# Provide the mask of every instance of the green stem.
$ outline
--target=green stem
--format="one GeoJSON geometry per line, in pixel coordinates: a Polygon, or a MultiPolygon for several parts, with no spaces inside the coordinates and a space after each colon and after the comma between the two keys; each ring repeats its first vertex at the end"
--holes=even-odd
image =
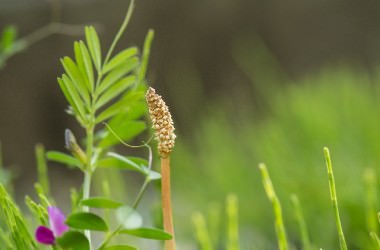
{"type": "MultiPolygon", "coordinates": [[[[145,193],[147,187],[150,182],[151,181],[149,177],[146,177],[146,178],[142,186],[139,191],[137,196],[132,206],[133,210],[137,209],[138,206],[144,193],[145,193]]],[[[103,250],[112,239],[115,236],[123,229],[123,224],[119,224],[119,226],[105,238],[103,242],[98,249],[101,250],[103,250]]]]}
{"type": "Polygon", "coordinates": [[[268,198],[272,203],[273,208],[275,217],[275,227],[278,241],[278,245],[280,250],[285,250],[289,249],[288,247],[288,243],[287,239],[286,232],[283,220],[281,204],[276,194],[274,189],[265,164],[261,163],[259,166],[260,172],[261,170],[263,185],[265,190],[268,198]]]}
{"type": "Polygon", "coordinates": [[[83,30],[83,25],[75,25],[65,24],[57,22],[52,22],[36,30],[30,34],[20,39],[20,43],[21,42],[27,47],[54,34],[74,35],[78,35],[82,34],[83,30]]]}
{"type": "MultiPolygon", "coordinates": [[[[86,168],[84,171],[83,195],[83,199],[87,199],[90,197],[91,185],[92,172],[94,167],[92,165],[93,146],[93,142],[94,126],[90,125],[87,129],[87,151],[86,149],[87,161],[86,168]]],[[[85,234],[89,241],[91,248],[91,231],[89,230],[85,230],[85,234]]],[[[84,212],[88,212],[89,211],[89,207],[85,206],[83,206],[83,210],[84,212]]]]}
{"type": "Polygon", "coordinates": [[[334,211],[337,229],[339,237],[340,249],[343,250],[347,250],[347,247],[344,234],[343,231],[340,218],[338,204],[335,185],[335,181],[333,173],[332,165],[331,160],[329,149],[326,147],[323,148],[326,162],[329,184],[330,191],[330,195],[334,211]]]}
{"type": "Polygon", "coordinates": [[[207,231],[206,222],[204,216],[199,212],[197,212],[192,215],[192,221],[195,229],[195,233],[201,250],[211,250],[213,249],[211,241],[208,230],[207,231]]]}
{"type": "Polygon", "coordinates": [[[293,194],[291,197],[291,200],[293,204],[294,209],[295,217],[298,223],[301,237],[303,248],[303,249],[308,250],[312,249],[311,248],[310,240],[307,228],[306,222],[304,218],[299,200],[297,196],[298,195],[293,194]]]}
{"type": "Polygon", "coordinates": [[[138,193],[138,194],[132,206],[133,209],[136,209],[142,198],[150,181],[149,177],[147,177],[144,182],[138,193]]]}
{"type": "Polygon", "coordinates": [[[227,231],[227,250],[236,250],[240,249],[239,242],[238,218],[238,200],[236,195],[231,194],[227,196],[226,206],[227,220],[228,224],[227,231]]]}
{"type": "Polygon", "coordinates": [[[135,0],[131,0],[128,8],[127,13],[124,19],[122,24],[117,33],[108,51],[105,59],[103,65],[107,64],[107,63],[111,56],[118,42],[125,30],[129,22],[133,12],[134,7],[135,3],[134,5],[135,0]]]}
{"type": "Polygon", "coordinates": [[[364,172],[364,178],[366,193],[366,208],[367,230],[370,232],[378,232],[377,210],[376,206],[377,204],[377,179],[375,171],[371,168],[367,168],[364,172]]]}

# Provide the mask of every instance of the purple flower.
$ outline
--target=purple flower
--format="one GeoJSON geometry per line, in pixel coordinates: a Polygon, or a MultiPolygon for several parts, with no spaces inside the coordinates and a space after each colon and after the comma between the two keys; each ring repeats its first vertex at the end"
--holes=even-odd
{"type": "Polygon", "coordinates": [[[65,224],[65,220],[66,220],[65,216],[59,208],[50,206],[48,208],[49,222],[51,229],[47,227],[43,226],[39,226],[36,230],[35,235],[36,240],[40,243],[48,245],[52,245],[55,244],[55,239],[58,237],[62,236],[65,232],[69,230],[69,227],[65,224]]]}

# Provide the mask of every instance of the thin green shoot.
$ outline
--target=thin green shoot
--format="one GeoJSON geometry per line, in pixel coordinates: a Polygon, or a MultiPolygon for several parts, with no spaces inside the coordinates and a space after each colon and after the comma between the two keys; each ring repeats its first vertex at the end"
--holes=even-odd
{"type": "Polygon", "coordinates": [[[41,185],[46,195],[49,196],[50,194],[50,189],[48,173],[46,160],[45,159],[45,150],[42,144],[37,144],[35,148],[36,159],[37,161],[38,181],[41,185]]]}
{"type": "Polygon", "coordinates": [[[377,249],[380,249],[380,240],[376,232],[370,232],[370,235],[373,241],[375,246],[376,246],[377,249]]]}
{"type": "Polygon", "coordinates": [[[336,223],[339,238],[340,248],[342,250],[347,250],[347,246],[342,226],[340,218],[339,211],[338,202],[336,193],[335,182],[331,160],[329,149],[326,147],[324,147],[324,153],[326,164],[328,175],[329,184],[330,190],[330,196],[332,203],[333,206],[336,223]]]}
{"type": "Polygon", "coordinates": [[[204,216],[200,212],[196,212],[192,215],[192,219],[193,225],[195,229],[195,233],[199,244],[200,250],[211,250],[213,249],[210,236],[206,226],[206,222],[204,216]]]}
{"type": "Polygon", "coordinates": [[[376,218],[377,210],[377,201],[378,203],[377,196],[377,177],[375,172],[373,168],[368,168],[364,170],[364,172],[363,176],[366,192],[366,214],[367,230],[370,232],[378,232],[378,222],[376,218]]]}
{"type": "Polygon", "coordinates": [[[227,250],[236,250],[240,249],[239,238],[239,228],[238,215],[238,200],[237,196],[233,194],[229,194],[227,197],[226,201],[226,205],[227,225],[227,250]]]}
{"type": "Polygon", "coordinates": [[[294,209],[294,213],[296,220],[298,224],[301,237],[302,245],[302,249],[308,250],[312,249],[311,247],[310,240],[307,227],[306,222],[304,218],[301,206],[299,200],[298,196],[294,194],[291,195],[291,199],[294,209]]]}
{"type": "Polygon", "coordinates": [[[222,208],[220,204],[216,202],[214,202],[209,205],[208,210],[207,223],[208,225],[211,242],[213,246],[217,246],[217,245],[219,241],[220,234],[221,220],[221,216],[222,208]]]}
{"type": "Polygon", "coordinates": [[[104,61],[103,66],[106,65],[112,55],[113,51],[124,32],[131,18],[134,8],[135,4],[135,0],[131,0],[125,17],[122,24],[117,33],[107,53],[106,57],[104,61]]]}
{"type": "Polygon", "coordinates": [[[265,165],[265,164],[262,163],[258,165],[262,175],[262,180],[265,191],[268,198],[272,204],[274,212],[275,220],[275,228],[278,242],[278,246],[280,250],[285,250],[289,249],[288,244],[285,227],[283,221],[282,210],[280,202],[276,194],[271,181],[269,174],[265,165]]]}

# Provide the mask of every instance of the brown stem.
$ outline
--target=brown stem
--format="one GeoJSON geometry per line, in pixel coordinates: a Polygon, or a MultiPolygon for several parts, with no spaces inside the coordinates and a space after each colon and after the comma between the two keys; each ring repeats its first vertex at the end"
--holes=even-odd
{"type": "Polygon", "coordinates": [[[163,221],[164,226],[164,230],[172,235],[172,239],[170,240],[166,240],[165,243],[165,250],[175,250],[174,230],[172,214],[171,198],[170,179],[170,158],[169,156],[165,158],[161,158],[161,165],[162,185],[161,189],[162,199],[163,221]]]}

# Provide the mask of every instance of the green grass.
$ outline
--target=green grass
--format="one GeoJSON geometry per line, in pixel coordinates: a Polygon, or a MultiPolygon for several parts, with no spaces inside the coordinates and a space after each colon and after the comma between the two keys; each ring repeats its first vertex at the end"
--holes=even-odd
{"type": "MultiPolygon", "coordinates": [[[[297,244],[301,241],[297,224],[293,217],[293,207],[289,195],[295,193],[299,198],[305,220],[309,226],[310,241],[323,249],[336,249],[340,246],[336,238],[334,218],[329,203],[329,188],[326,184],[326,174],[323,159],[318,153],[326,144],[334,153],[334,162],[335,182],[339,189],[339,201],[344,230],[348,236],[346,240],[349,248],[371,247],[367,222],[378,206],[377,199],[372,199],[369,210],[367,185],[362,181],[366,168],[372,168],[375,176],[380,165],[380,144],[376,138],[380,138],[380,81],[377,74],[370,75],[366,72],[349,68],[331,68],[289,83],[276,91],[270,91],[264,96],[266,113],[261,109],[249,108],[250,101],[240,99],[241,106],[237,107],[240,115],[229,111],[228,104],[232,100],[222,99],[213,109],[205,110],[205,116],[199,120],[199,126],[194,127],[192,138],[185,143],[179,143],[173,156],[173,165],[181,166],[181,169],[173,169],[174,187],[179,195],[173,199],[178,201],[177,219],[181,220],[187,211],[204,206],[205,201],[222,199],[227,192],[235,192],[240,199],[240,214],[243,227],[268,243],[274,242],[276,237],[271,227],[271,210],[261,190],[259,172],[253,167],[263,160],[269,166],[273,182],[277,188],[277,195],[281,198],[290,242],[297,244]],[[184,206],[182,196],[193,201],[184,206]],[[197,185],[190,184],[193,180],[197,180],[197,185]],[[224,111],[214,108],[224,106],[224,111]],[[191,185],[191,189],[186,188],[191,185]]],[[[371,221],[373,230],[378,230],[371,221]]]]}

